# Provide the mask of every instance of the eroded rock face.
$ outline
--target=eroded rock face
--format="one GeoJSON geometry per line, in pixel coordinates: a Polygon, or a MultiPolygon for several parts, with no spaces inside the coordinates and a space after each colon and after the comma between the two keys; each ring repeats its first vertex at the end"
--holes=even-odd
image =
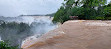
{"type": "Polygon", "coordinates": [[[74,21],[70,21],[66,22],[60,27],[45,34],[39,38],[31,40],[25,42],[22,46],[23,49],[111,49],[111,28],[110,24],[111,26],[111,21],[100,21],[86,20],[87,21],[81,20],[76,20],[74,21]]]}

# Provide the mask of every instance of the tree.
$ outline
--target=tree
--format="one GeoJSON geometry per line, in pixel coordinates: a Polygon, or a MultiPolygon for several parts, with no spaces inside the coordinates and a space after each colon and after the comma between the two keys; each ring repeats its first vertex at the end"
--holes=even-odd
{"type": "Polygon", "coordinates": [[[20,49],[16,46],[10,46],[7,42],[1,41],[0,42],[0,49],[20,49]]]}
{"type": "Polygon", "coordinates": [[[52,20],[58,22],[62,22],[62,23],[68,20],[70,20],[69,16],[78,16],[80,20],[81,19],[104,19],[105,16],[104,15],[108,14],[106,15],[110,15],[110,10],[111,8],[110,7],[104,8],[109,10],[104,10],[103,6],[105,6],[107,0],[63,0],[65,1],[61,7],[56,13],[54,16],[54,20],[52,20]],[[105,14],[104,13],[105,11],[105,14]],[[59,21],[60,20],[62,21],[59,21]]]}
{"type": "Polygon", "coordinates": [[[106,12],[104,12],[106,17],[111,17],[111,3],[107,4],[109,5],[104,6],[104,11],[106,12]]]}
{"type": "Polygon", "coordinates": [[[6,22],[8,23],[5,22],[3,23],[1,23],[0,28],[0,32],[1,40],[8,40],[10,43],[10,45],[14,46],[18,45],[21,46],[21,43],[23,39],[27,37],[32,35],[33,34],[31,30],[31,28],[28,24],[24,23],[10,22],[6,22]]]}
{"type": "Polygon", "coordinates": [[[84,12],[85,16],[84,14],[85,19],[92,19],[91,16],[95,16],[95,17],[99,15],[97,13],[101,11],[102,12],[104,11],[99,10],[98,7],[104,6],[107,0],[83,0],[82,3],[83,1],[83,6],[81,7],[84,7],[84,12]]]}
{"type": "Polygon", "coordinates": [[[54,16],[53,23],[54,21],[63,23],[63,20],[62,20],[64,16],[62,16],[66,13],[64,11],[64,7],[62,5],[61,7],[56,13],[54,16]]]}

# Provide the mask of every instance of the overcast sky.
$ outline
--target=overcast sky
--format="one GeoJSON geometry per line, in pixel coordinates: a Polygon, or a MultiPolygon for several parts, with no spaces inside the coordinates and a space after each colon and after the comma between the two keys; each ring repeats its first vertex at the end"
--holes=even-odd
{"type": "Polygon", "coordinates": [[[64,1],[62,0],[0,0],[0,16],[3,15],[4,16],[8,16],[6,17],[11,16],[17,16],[23,14],[48,14],[56,12],[61,5],[61,3],[64,1]]]}
{"type": "MultiPolygon", "coordinates": [[[[48,14],[56,12],[58,9],[59,7],[60,9],[61,3],[64,1],[62,0],[0,0],[0,16],[7,16],[5,17],[11,16],[12,17],[17,16],[23,14],[30,14],[28,15],[33,14],[48,14]]],[[[111,0],[107,0],[109,1],[111,0]]]]}

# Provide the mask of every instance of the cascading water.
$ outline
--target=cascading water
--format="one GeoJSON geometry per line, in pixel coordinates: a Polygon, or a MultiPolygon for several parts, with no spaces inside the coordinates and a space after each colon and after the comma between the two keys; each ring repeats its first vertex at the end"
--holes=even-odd
{"type": "Polygon", "coordinates": [[[47,18],[38,18],[40,19],[36,19],[34,22],[33,21],[31,25],[32,29],[30,29],[34,32],[32,33],[39,34],[44,33],[54,29],[54,28],[57,26],[53,24],[52,21],[47,18]]]}
{"type": "Polygon", "coordinates": [[[54,24],[52,22],[50,18],[43,17],[39,18],[34,19],[34,21],[30,24],[31,28],[31,31],[35,34],[31,36],[26,38],[27,39],[23,40],[22,44],[26,41],[31,39],[35,39],[39,37],[43,34],[47,32],[56,28],[57,26],[54,24]]]}
{"type": "Polygon", "coordinates": [[[0,36],[0,41],[2,41],[1,38],[0,36]]]}
{"type": "MultiPolygon", "coordinates": [[[[8,18],[8,19],[4,17],[3,21],[6,21],[6,23],[3,23],[7,26],[1,31],[0,32],[1,33],[3,34],[0,34],[2,40],[8,40],[13,44],[11,45],[15,45],[13,46],[17,45],[21,46],[21,42],[22,43],[27,40],[29,39],[32,39],[40,37],[41,35],[47,32],[56,28],[56,25],[52,23],[52,21],[50,17],[44,16],[39,17],[41,16],[37,17],[39,16],[36,17],[32,16],[24,16],[22,17],[17,17],[11,18],[13,17],[8,18]],[[15,23],[10,23],[12,22],[17,22],[15,23]],[[13,29],[14,26],[15,29],[13,29]],[[25,38],[26,40],[24,40],[25,38]],[[10,27],[7,27],[8,26],[10,27]],[[25,27],[27,28],[24,28],[25,27]]],[[[1,24],[4,26],[2,22],[1,24]]]]}

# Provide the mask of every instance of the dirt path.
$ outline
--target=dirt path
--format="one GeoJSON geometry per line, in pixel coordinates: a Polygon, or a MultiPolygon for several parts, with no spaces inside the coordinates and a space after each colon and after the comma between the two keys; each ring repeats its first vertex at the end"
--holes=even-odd
{"type": "Polygon", "coordinates": [[[85,21],[81,20],[77,20],[73,21],[70,21],[66,22],[60,27],[54,30],[47,33],[40,37],[40,38],[28,41],[23,44],[25,45],[22,45],[22,48],[27,49],[111,49],[111,21],[97,21],[89,20],[85,21]]]}

